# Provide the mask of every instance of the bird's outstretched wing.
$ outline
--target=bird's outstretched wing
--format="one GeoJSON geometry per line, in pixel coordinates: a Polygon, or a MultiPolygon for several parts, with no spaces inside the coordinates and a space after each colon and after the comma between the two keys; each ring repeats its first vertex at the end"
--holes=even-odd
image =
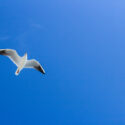
{"type": "Polygon", "coordinates": [[[17,66],[20,64],[21,58],[17,53],[15,50],[11,49],[0,49],[0,55],[8,56],[17,66]]]}
{"type": "Polygon", "coordinates": [[[33,68],[39,71],[44,74],[45,74],[45,72],[43,68],[40,64],[39,62],[34,59],[30,60],[27,60],[26,64],[24,68],[33,68]]]}

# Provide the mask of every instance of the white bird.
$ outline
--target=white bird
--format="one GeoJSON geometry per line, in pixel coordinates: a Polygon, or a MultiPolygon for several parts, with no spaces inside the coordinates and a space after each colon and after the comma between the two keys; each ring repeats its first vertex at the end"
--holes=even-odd
{"type": "Polygon", "coordinates": [[[15,71],[15,75],[19,75],[20,71],[24,68],[33,68],[39,71],[44,74],[45,74],[45,72],[43,68],[40,64],[39,62],[34,59],[30,60],[27,60],[27,53],[24,53],[26,54],[22,57],[19,56],[15,50],[11,49],[0,49],[0,55],[8,56],[10,58],[12,62],[16,64],[17,68],[16,73],[15,71]]]}

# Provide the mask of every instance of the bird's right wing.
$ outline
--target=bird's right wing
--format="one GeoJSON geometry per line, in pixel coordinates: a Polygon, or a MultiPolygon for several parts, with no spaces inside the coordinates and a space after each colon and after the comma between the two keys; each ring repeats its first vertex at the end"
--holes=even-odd
{"type": "Polygon", "coordinates": [[[0,49],[0,55],[8,56],[17,66],[20,64],[21,58],[17,53],[15,50],[11,49],[0,49]]]}
{"type": "Polygon", "coordinates": [[[25,67],[26,68],[33,68],[39,71],[44,74],[45,74],[45,72],[43,68],[38,61],[37,61],[33,59],[31,60],[27,60],[25,67]]]}

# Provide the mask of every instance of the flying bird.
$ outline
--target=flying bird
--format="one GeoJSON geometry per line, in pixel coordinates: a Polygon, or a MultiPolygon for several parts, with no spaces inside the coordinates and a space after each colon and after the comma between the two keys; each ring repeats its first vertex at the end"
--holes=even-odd
{"type": "Polygon", "coordinates": [[[20,57],[16,51],[12,49],[0,49],[0,55],[3,55],[9,57],[12,62],[17,66],[17,71],[16,69],[15,75],[19,75],[20,71],[24,68],[33,68],[39,71],[43,74],[45,74],[45,72],[43,68],[40,64],[39,62],[34,59],[28,60],[27,57],[27,53],[25,53],[25,55],[21,57],[20,57]]]}

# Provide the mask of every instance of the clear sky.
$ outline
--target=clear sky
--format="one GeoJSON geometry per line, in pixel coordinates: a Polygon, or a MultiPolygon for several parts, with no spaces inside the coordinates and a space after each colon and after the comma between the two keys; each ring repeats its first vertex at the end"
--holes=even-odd
{"type": "Polygon", "coordinates": [[[125,1],[121,0],[45,0],[0,0],[0,48],[2,49],[7,48],[16,49],[22,57],[26,51],[29,59],[35,58],[40,62],[46,71],[46,75],[43,75],[36,71],[31,69],[24,69],[17,78],[15,75],[16,67],[8,58],[0,55],[0,125],[125,125],[125,1]]]}

